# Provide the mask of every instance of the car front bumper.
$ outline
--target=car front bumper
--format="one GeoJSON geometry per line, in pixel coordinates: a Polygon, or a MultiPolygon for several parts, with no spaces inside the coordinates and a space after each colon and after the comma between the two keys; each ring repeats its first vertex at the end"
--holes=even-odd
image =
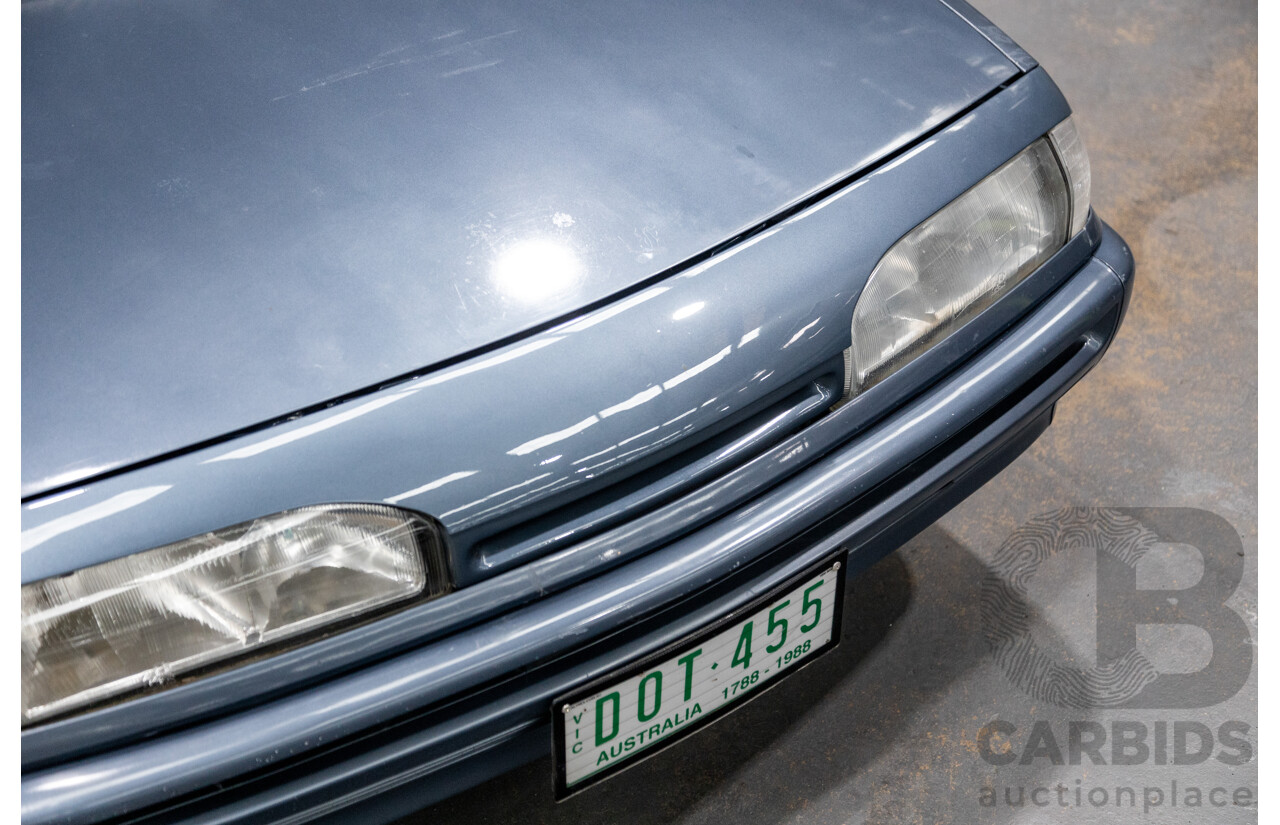
{"type": "Polygon", "coordinates": [[[1103,354],[1119,327],[1133,285],[1134,261],[1120,236],[1095,221],[1099,242],[1088,261],[1002,335],[941,380],[789,477],[729,513],[663,546],[508,613],[291,695],[179,731],[23,775],[24,823],[105,821],[243,823],[357,819],[363,823],[390,820],[551,751],[550,704],[554,697],[686,636],[841,549],[848,550],[852,574],[866,567],[929,524],[1008,464],[1049,425],[1055,403],[1103,354]]]}

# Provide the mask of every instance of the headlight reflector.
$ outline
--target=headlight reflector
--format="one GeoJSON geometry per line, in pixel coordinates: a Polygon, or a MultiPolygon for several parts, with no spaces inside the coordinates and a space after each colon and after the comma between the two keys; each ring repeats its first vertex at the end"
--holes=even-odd
{"type": "Polygon", "coordinates": [[[900,368],[982,311],[1036,269],[1067,241],[1072,204],[1065,179],[1048,140],[1040,139],[901,238],[876,265],[856,305],[852,323],[852,345],[847,354],[847,397],[857,394],[900,368]]]}
{"type": "Polygon", "coordinates": [[[443,553],[433,526],[414,514],[381,505],[330,505],[282,513],[22,586],[22,722],[32,722],[145,686],[164,684],[175,676],[421,594],[438,595],[448,590],[443,553]]]}

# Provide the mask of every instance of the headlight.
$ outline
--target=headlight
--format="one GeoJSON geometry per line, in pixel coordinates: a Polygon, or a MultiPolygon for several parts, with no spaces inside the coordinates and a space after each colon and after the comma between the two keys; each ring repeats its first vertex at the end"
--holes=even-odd
{"type": "Polygon", "coordinates": [[[286,512],[22,586],[22,717],[25,724],[143,687],[164,684],[177,675],[258,650],[265,645],[364,616],[368,612],[412,597],[439,595],[447,590],[443,551],[431,523],[397,508],[372,505],[333,505],[286,512]]]}
{"type": "Polygon", "coordinates": [[[1091,171],[1087,153],[1071,118],[1068,118],[1050,131],[1049,136],[1070,184],[1072,207],[1070,236],[1074,237],[1084,226],[1090,206],[1091,190],[1091,171]]]}
{"type": "Polygon", "coordinates": [[[853,311],[851,348],[846,353],[847,379],[846,398],[859,393],[905,365],[991,305],[1060,249],[1069,237],[1082,228],[1089,209],[1089,162],[1070,118],[901,238],[876,265],[853,311]]]}

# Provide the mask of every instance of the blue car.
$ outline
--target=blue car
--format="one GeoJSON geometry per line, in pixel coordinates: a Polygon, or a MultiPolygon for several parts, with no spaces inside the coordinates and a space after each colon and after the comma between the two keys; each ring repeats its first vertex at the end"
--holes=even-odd
{"type": "Polygon", "coordinates": [[[541,756],[558,799],[578,793],[711,724],[838,645],[846,580],[904,542],[1006,466],[1050,425],[1056,401],[1099,360],[1118,330],[1133,286],[1134,263],[1126,244],[1090,210],[1090,166],[1067,101],[1036,61],[962,0],[867,0],[790,4],[394,0],[41,2],[22,4],[22,806],[24,823],[384,823],[541,756]]]}

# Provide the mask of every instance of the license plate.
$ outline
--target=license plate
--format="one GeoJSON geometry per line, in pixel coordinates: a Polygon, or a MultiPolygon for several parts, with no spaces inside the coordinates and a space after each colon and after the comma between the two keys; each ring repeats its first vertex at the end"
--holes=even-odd
{"type": "Polygon", "coordinates": [[[838,643],[843,592],[843,566],[840,560],[830,560],[762,598],[669,647],[559,699],[553,705],[557,799],[563,799],[664,748],[738,706],[838,643]]]}

